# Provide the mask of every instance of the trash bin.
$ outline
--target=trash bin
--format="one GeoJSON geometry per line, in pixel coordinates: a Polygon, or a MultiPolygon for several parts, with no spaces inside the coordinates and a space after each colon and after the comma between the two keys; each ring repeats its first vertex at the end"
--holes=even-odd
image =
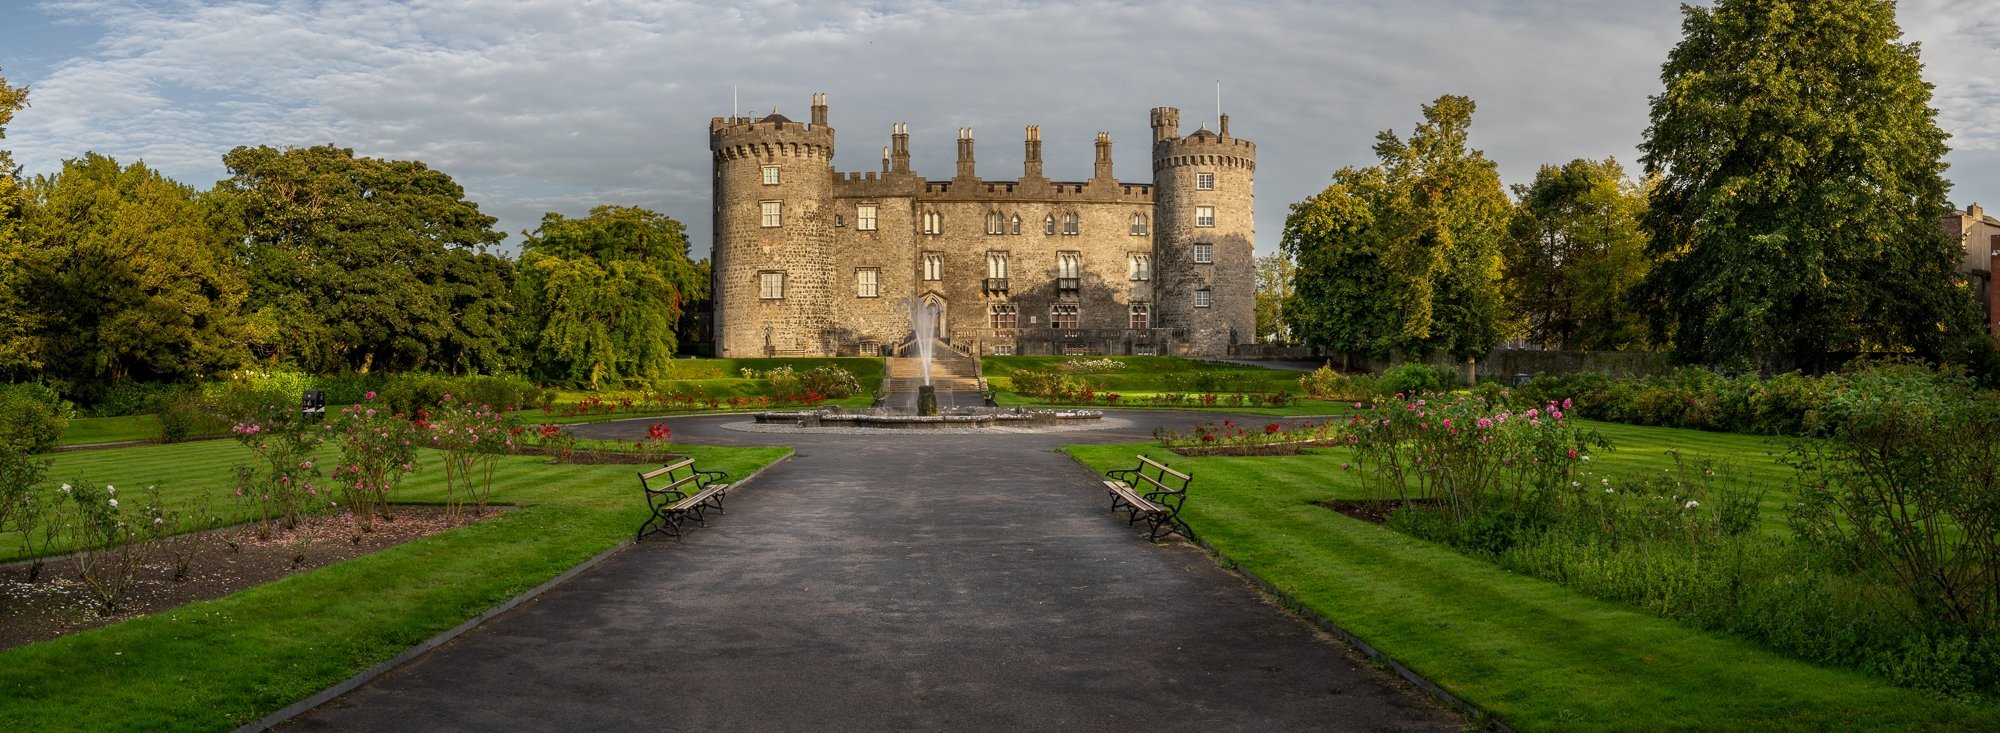
{"type": "Polygon", "coordinates": [[[323,420],[325,412],[325,396],[323,390],[304,390],[302,400],[302,415],[307,422],[317,422],[323,420]]]}

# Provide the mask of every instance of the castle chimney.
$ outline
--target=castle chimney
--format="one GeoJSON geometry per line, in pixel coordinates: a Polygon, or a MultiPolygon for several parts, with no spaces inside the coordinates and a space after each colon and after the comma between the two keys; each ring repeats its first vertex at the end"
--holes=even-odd
{"type": "Polygon", "coordinates": [[[1229,136],[1229,117],[1226,113],[1219,116],[1219,128],[1218,132],[1221,138],[1226,138],[1229,136]]]}
{"type": "Polygon", "coordinates": [[[884,174],[888,173],[890,169],[890,150],[888,146],[885,146],[882,151],[882,160],[881,167],[884,174]]]}
{"type": "Polygon", "coordinates": [[[1108,180],[1113,179],[1112,157],[1112,146],[1109,132],[1100,132],[1097,136],[1095,146],[1096,150],[1094,174],[1093,178],[1108,180]]]}
{"type": "Polygon", "coordinates": [[[1028,125],[1027,153],[1026,163],[1022,165],[1021,178],[1042,178],[1042,129],[1040,125],[1028,125]]]}
{"type": "Polygon", "coordinates": [[[958,147],[957,178],[968,179],[975,179],[974,143],[972,133],[972,128],[959,128],[958,147]]]}
{"type": "Polygon", "coordinates": [[[1170,107],[1157,107],[1152,110],[1151,117],[1151,123],[1154,134],[1154,142],[1157,143],[1178,138],[1178,109],[1170,107]]]}
{"type": "Polygon", "coordinates": [[[910,169],[907,123],[895,123],[892,127],[891,171],[898,173],[908,173],[910,169]]]}
{"type": "Polygon", "coordinates": [[[811,118],[811,124],[815,129],[827,126],[827,102],[825,93],[817,93],[812,95],[811,118]]]}

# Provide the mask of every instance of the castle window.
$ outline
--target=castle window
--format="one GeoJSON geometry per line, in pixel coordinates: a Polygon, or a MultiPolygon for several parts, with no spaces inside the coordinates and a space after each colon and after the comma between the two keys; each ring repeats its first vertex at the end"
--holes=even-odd
{"type": "Polygon", "coordinates": [[[994,303],[989,306],[989,325],[992,330],[1011,330],[1018,327],[1018,310],[1016,305],[1012,303],[994,303]]]}
{"type": "Polygon", "coordinates": [[[783,299],[784,295],[784,282],[785,276],[784,272],[768,271],[759,273],[760,298],[772,300],[783,299]]]}
{"type": "Polygon", "coordinates": [[[764,166],[762,169],[762,181],[764,185],[776,185],[780,183],[780,166],[764,166]]]}
{"type": "Polygon", "coordinates": [[[1131,253],[1128,257],[1128,264],[1129,280],[1142,281],[1150,280],[1150,255],[1143,253],[1131,253]]]}
{"type": "Polygon", "coordinates": [[[1058,290],[1073,294],[1080,289],[1080,272],[1081,254],[1076,252],[1060,252],[1058,256],[1058,290]]]}
{"type": "Polygon", "coordinates": [[[1194,307],[1199,308],[1208,308],[1211,304],[1211,289],[1203,288],[1194,291],[1194,307]]]}
{"type": "Polygon", "coordinates": [[[923,256],[923,279],[927,281],[937,281],[941,280],[943,257],[942,253],[936,252],[926,252],[923,256]]]}
{"type": "Polygon", "coordinates": [[[1198,243],[1193,245],[1193,259],[1196,264],[1208,264],[1213,262],[1212,244],[1204,243],[1198,243]]]}
{"type": "Polygon", "coordinates": [[[997,212],[990,212],[987,217],[986,222],[986,234],[991,235],[999,235],[1005,233],[1004,227],[1005,223],[1003,216],[997,212]]]}
{"type": "Polygon", "coordinates": [[[1148,232],[1148,220],[1143,214],[1135,213],[1131,216],[1130,223],[1130,234],[1134,236],[1145,236],[1148,232]]]}
{"type": "Polygon", "coordinates": [[[987,252],[988,277],[1002,279],[1008,278],[1008,252],[987,252]]]}
{"type": "Polygon", "coordinates": [[[1204,206],[1196,206],[1195,223],[1196,227],[1214,227],[1216,224],[1215,211],[1214,207],[1204,206]]]}
{"type": "Polygon", "coordinates": [[[942,233],[941,215],[936,210],[926,210],[922,217],[922,230],[924,234],[934,235],[942,233]]]}
{"type": "Polygon", "coordinates": [[[1079,221],[1078,216],[1075,212],[1065,213],[1064,220],[1064,235],[1075,235],[1079,233],[1079,221]]]}
{"type": "Polygon", "coordinates": [[[1052,214],[1045,217],[1045,235],[1054,235],[1056,232],[1056,225],[1054,216],[1052,214]]]}
{"type": "Polygon", "coordinates": [[[879,268],[862,268],[856,270],[856,277],[857,297],[868,298],[879,297],[879,268]]]}
{"type": "Polygon", "coordinates": [[[1013,356],[1015,348],[1013,344],[998,344],[990,346],[990,351],[991,355],[1000,356],[1013,356]]]}
{"type": "Polygon", "coordinates": [[[1129,327],[1134,330],[1146,330],[1151,328],[1149,303],[1135,303],[1130,305],[1130,316],[1129,327]]]}
{"type": "Polygon", "coordinates": [[[1051,306],[1050,314],[1051,320],[1051,328],[1056,329],[1074,329],[1078,328],[1080,309],[1079,305],[1072,303],[1059,303],[1051,306]]]}
{"type": "Polygon", "coordinates": [[[761,226],[768,228],[781,226],[781,201],[763,201],[761,205],[761,226]]]}
{"type": "Polygon", "coordinates": [[[877,205],[859,205],[857,209],[857,223],[856,230],[861,231],[877,231],[877,205]]]}
{"type": "Polygon", "coordinates": [[[1200,172],[1196,174],[1196,190],[1215,190],[1215,174],[1211,172],[1200,172]]]}
{"type": "Polygon", "coordinates": [[[1011,232],[1013,235],[1017,235],[1021,234],[1022,228],[1022,223],[1021,219],[1017,214],[1011,217],[1011,232]]]}
{"type": "Polygon", "coordinates": [[[834,220],[834,227],[839,228],[844,227],[845,223],[844,216],[840,214],[836,214],[834,220]]]}

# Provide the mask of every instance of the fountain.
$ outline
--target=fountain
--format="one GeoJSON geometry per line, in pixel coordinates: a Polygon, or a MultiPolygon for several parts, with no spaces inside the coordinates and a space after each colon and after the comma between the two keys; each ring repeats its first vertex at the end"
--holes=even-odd
{"type": "MultiPolygon", "coordinates": [[[[910,317],[913,331],[910,346],[920,366],[922,383],[916,387],[915,410],[886,408],[846,409],[836,407],[800,412],[768,412],[754,415],[755,424],[773,427],[822,428],[953,429],[1000,427],[1050,429],[1076,429],[1099,423],[1104,416],[1100,411],[951,406],[940,409],[936,388],[932,383],[934,358],[939,341],[941,309],[937,304],[918,301],[911,304],[910,317]]],[[[899,400],[892,400],[890,404],[910,405],[899,400]]],[[[1103,427],[1124,421],[1112,420],[1103,427]]]]}

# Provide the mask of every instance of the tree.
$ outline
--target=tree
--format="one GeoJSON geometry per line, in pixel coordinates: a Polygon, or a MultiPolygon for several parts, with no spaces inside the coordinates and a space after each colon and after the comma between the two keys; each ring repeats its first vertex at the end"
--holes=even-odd
{"type": "Polygon", "coordinates": [[[231,176],[216,187],[245,225],[253,329],[263,338],[260,355],[314,371],[505,368],[505,360],[496,350],[493,329],[510,307],[504,268],[483,251],[503,237],[451,177],[415,161],[388,161],[355,156],[352,150],[325,146],[283,149],[238,147],[223,157],[231,176]]]}
{"type": "Polygon", "coordinates": [[[1466,97],[1445,96],[1423,107],[1423,119],[1407,141],[1382,131],[1374,148],[1381,164],[1369,168],[1340,170],[1327,190],[1291,207],[1281,244],[1297,261],[1296,294],[1284,316],[1303,341],[1338,350],[1384,355],[1393,350],[1422,355],[1442,350],[1460,357],[1483,355],[1500,341],[1500,246],[1510,209],[1493,162],[1466,146],[1475,103],[1466,97]]]}
{"type": "Polygon", "coordinates": [[[689,247],[682,224],[661,214],[638,207],[599,206],[585,218],[573,219],[554,213],[546,214],[537,230],[526,233],[519,269],[518,290],[534,373],[545,378],[596,387],[621,384],[628,379],[650,379],[664,374],[677,347],[676,329],[691,295],[707,292],[706,272],[688,258],[689,247]]]}
{"type": "Polygon", "coordinates": [[[1293,280],[1296,268],[1290,256],[1281,251],[1256,259],[1256,293],[1255,297],[1256,333],[1260,341],[1277,344],[1290,344],[1292,339],[1291,330],[1284,320],[1284,309],[1292,297],[1293,280]]]}
{"type": "Polygon", "coordinates": [[[83,158],[66,161],[60,174],[34,178],[20,234],[28,249],[22,258],[22,280],[35,296],[30,306],[37,311],[36,340],[41,347],[42,377],[71,396],[93,400],[104,387],[127,381],[175,381],[200,379],[240,365],[245,359],[240,311],[246,292],[233,239],[213,226],[211,207],[192,189],[138,163],[125,167],[108,157],[88,152],[83,158]]]}
{"type": "MultiPolygon", "coordinates": [[[[0,147],[0,373],[22,374],[41,367],[38,357],[40,347],[31,334],[35,328],[34,311],[28,304],[32,301],[24,289],[20,259],[26,252],[18,236],[20,217],[27,196],[9,151],[0,147]]],[[[5,129],[17,111],[27,106],[28,90],[24,87],[11,86],[0,76],[0,140],[5,140],[5,129]]]]}
{"type": "Polygon", "coordinates": [[[1525,339],[1550,349],[1615,350],[1645,346],[1644,320],[1629,304],[1630,292],[1646,274],[1645,235],[1639,223],[1645,209],[1645,190],[1626,178],[1623,167],[1614,160],[1594,161],[1578,159],[1562,166],[1544,165],[1531,185],[1514,187],[1517,203],[1505,243],[1506,276],[1504,285],[1510,320],[1520,325],[1525,339]]]}
{"type": "Polygon", "coordinates": [[[1936,220],[1945,209],[1945,133],[1938,128],[1915,43],[1903,43],[1888,0],[1720,0],[1712,7],[1684,7],[1683,38],[1662,67],[1665,90],[1651,99],[1651,122],[1641,147],[1647,172],[1658,177],[1644,222],[1655,264],[1640,290],[1657,339],[1671,341],[1676,357],[1689,362],[1741,366],[1766,353],[1786,354],[1808,367],[1824,367],[1836,352],[1908,351],[1930,357],[1965,356],[1977,323],[1970,296],[1957,282],[1955,244],[1941,234],[1936,220]]]}

